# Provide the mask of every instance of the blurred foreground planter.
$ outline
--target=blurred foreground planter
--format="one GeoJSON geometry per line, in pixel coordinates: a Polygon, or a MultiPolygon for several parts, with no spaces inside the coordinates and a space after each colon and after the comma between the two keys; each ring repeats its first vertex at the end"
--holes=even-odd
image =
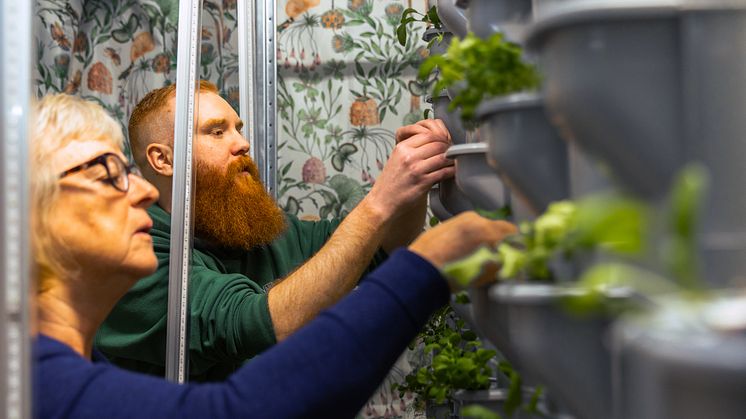
{"type": "Polygon", "coordinates": [[[494,99],[480,106],[476,117],[481,121],[480,132],[481,139],[489,144],[489,164],[495,168],[514,194],[520,198],[537,214],[543,213],[550,202],[566,199],[569,195],[568,168],[568,155],[566,145],[549,123],[544,111],[543,100],[538,93],[517,93],[494,99]]]}
{"type": "Polygon", "coordinates": [[[515,350],[510,340],[509,327],[509,319],[506,307],[492,302],[489,296],[490,285],[482,287],[470,287],[468,291],[469,295],[471,310],[470,312],[473,324],[478,334],[490,342],[509,362],[513,363],[516,358],[515,350]]]}
{"type": "Polygon", "coordinates": [[[746,194],[740,193],[742,179],[746,178],[746,142],[742,139],[746,130],[746,47],[746,3],[729,0],[606,0],[567,0],[559,7],[544,10],[532,26],[527,43],[530,49],[538,53],[543,74],[546,105],[552,121],[567,139],[575,142],[593,156],[605,162],[624,187],[655,203],[666,197],[675,174],[687,163],[698,162],[707,167],[711,176],[711,185],[702,216],[703,222],[698,242],[708,281],[718,285],[746,282],[746,194]]]}
{"type": "Polygon", "coordinates": [[[532,9],[532,1],[528,0],[469,0],[466,13],[469,31],[474,32],[479,38],[487,38],[497,32],[503,32],[511,41],[520,41],[523,37],[523,33],[525,29],[525,24],[531,19],[532,9]]]}
{"type": "Polygon", "coordinates": [[[730,297],[707,303],[680,300],[662,305],[660,309],[647,316],[625,319],[614,326],[614,348],[618,359],[619,379],[615,384],[615,404],[619,419],[697,419],[701,418],[740,419],[746,415],[746,298],[741,290],[739,298],[730,297]]]}
{"type": "MultiPolygon", "coordinates": [[[[607,330],[612,318],[608,315],[597,314],[584,317],[569,314],[562,304],[567,297],[580,294],[580,289],[541,284],[500,284],[490,289],[489,298],[502,311],[508,322],[508,337],[515,359],[510,360],[519,372],[528,374],[531,379],[546,386],[549,393],[560,405],[565,407],[580,419],[612,418],[612,388],[610,346],[607,341],[607,330]]],[[[629,291],[621,289],[607,292],[606,300],[612,304],[626,304],[630,298],[629,291]]]]}

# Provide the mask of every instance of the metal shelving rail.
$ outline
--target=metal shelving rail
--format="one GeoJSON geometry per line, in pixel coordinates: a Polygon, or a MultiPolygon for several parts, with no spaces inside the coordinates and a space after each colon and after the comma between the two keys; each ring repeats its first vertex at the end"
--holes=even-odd
{"type": "Polygon", "coordinates": [[[31,1],[0,0],[0,61],[0,271],[0,316],[0,417],[12,419],[31,417],[31,404],[29,314],[30,256],[28,196],[28,121],[31,95],[32,5],[31,1]]]}
{"type": "MultiPolygon", "coordinates": [[[[192,142],[198,113],[198,102],[196,98],[199,76],[202,0],[180,1],[178,39],[177,76],[172,208],[171,245],[169,268],[169,286],[166,361],[166,378],[177,383],[184,383],[188,376],[189,329],[188,312],[188,292],[193,232],[193,217],[192,198],[194,190],[192,142]]],[[[275,0],[239,0],[238,5],[239,68],[240,110],[242,118],[248,126],[254,159],[261,171],[263,181],[271,194],[276,197],[276,115],[275,0]]]]}

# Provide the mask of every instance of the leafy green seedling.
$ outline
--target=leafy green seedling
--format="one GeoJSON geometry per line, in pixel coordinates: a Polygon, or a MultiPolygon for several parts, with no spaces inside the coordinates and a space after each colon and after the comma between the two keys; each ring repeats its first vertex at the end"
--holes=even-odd
{"type": "Polygon", "coordinates": [[[446,306],[434,315],[409,348],[413,348],[419,344],[424,346],[424,352],[432,361],[417,368],[405,377],[404,383],[395,386],[402,395],[408,391],[414,393],[419,403],[429,400],[439,403],[451,398],[454,390],[479,390],[488,388],[494,371],[489,365],[496,355],[496,351],[485,349],[475,333],[464,328],[464,321],[456,317],[450,306],[446,306]]]}
{"type": "Polygon", "coordinates": [[[462,119],[468,122],[473,120],[477,108],[483,99],[526,90],[535,90],[540,84],[541,79],[535,67],[523,61],[521,48],[516,44],[506,41],[501,33],[497,33],[490,38],[483,40],[470,33],[462,41],[454,37],[446,53],[429,57],[419,68],[419,79],[427,80],[434,70],[438,68],[438,77],[433,89],[434,94],[448,87],[465,85],[452,99],[449,109],[462,108],[462,119]]]}

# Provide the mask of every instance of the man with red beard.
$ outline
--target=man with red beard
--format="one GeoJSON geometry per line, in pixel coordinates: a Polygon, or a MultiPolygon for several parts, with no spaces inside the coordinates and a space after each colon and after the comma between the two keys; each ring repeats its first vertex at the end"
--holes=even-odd
{"type": "MultiPolygon", "coordinates": [[[[368,194],[343,220],[308,222],[283,213],[261,184],[256,166],[248,156],[249,144],[241,132],[243,123],[228,103],[219,96],[214,85],[202,81],[199,92],[199,112],[193,146],[196,172],[194,243],[190,288],[190,378],[194,380],[213,380],[225,378],[245,361],[287,337],[350,292],[367,269],[374,266],[395,248],[409,244],[421,232],[425,214],[427,192],[434,183],[453,175],[453,165],[443,155],[450,144],[450,136],[441,121],[428,120],[397,130],[397,143],[377,181],[368,194]]],[[[159,265],[157,273],[138,282],[113,310],[97,335],[96,346],[115,363],[126,368],[163,375],[165,360],[173,159],[175,87],[171,85],[151,92],[136,106],[129,123],[129,137],[133,155],[145,178],[160,190],[160,200],[148,210],[155,223],[151,232],[159,265]]]]}

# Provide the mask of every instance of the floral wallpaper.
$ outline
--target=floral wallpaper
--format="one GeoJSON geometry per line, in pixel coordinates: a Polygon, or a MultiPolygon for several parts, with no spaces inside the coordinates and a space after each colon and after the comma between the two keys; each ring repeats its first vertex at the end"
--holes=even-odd
{"type": "MultiPolygon", "coordinates": [[[[400,46],[394,33],[404,8],[413,6],[411,2],[387,0],[285,0],[278,8],[278,61],[279,149],[278,197],[285,210],[309,218],[344,215],[361,199],[374,183],[394,143],[394,131],[402,125],[415,122],[422,118],[421,100],[422,88],[415,83],[416,68],[427,54],[424,43],[419,41],[423,28],[414,28],[405,47],[400,46]]],[[[426,1],[422,0],[414,6],[424,10],[426,1]]]]}
{"type": "MultiPolygon", "coordinates": [[[[54,92],[65,92],[96,101],[121,123],[126,133],[126,123],[135,105],[150,90],[173,83],[175,79],[177,40],[178,0],[36,0],[36,28],[35,33],[37,52],[35,83],[38,96],[54,92]]],[[[236,0],[210,1],[204,1],[201,54],[201,77],[213,81],[227,99],[237,108],[238,62],[236,32],[236,0]]]]}
{"type": "MultiPolygon", "coordinates": [[[[422,96],[425,90],[415,82],[416,68],[428,53],[420,39],[424,28],[411,28],[408,45],[403,47],[396,41],[395,28],[405,7],[426,10],[426,0],[277,0],[278,124],[278,201],[285,210],[307,220],[346,215],[373,185],[394,144],[394,132],[402,125],[417,122],[423,115],[422,96]]],[[[76,94],[99,103],[125,127],[134,107],[147,91],[175,82],[177,40],[178,0],[36,0],[36,46],[35,89],[38,96],[55,92],[76,94]]],[[[238,110],[238,74],[236,0],[204,0],[202,20],[201,77],[215,83],[223,96],[238,110]]],[[[399,397],[390,387],[412,369],[410,353],[405,355],[360,414],[363,418],[415,416],[411,396],[399,397]]]]}

